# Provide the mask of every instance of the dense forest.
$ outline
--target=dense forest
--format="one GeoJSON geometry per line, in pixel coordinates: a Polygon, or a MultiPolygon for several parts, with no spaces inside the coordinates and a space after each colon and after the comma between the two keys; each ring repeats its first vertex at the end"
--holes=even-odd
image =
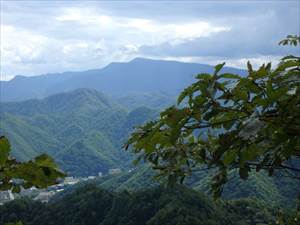
{"type": "Polygon", "coordinates": [[[277,211],[259,202],[248,199],[214,202],[203,194],[181,186],[177,186],[170,189],[159,187],[131,193],[127,191],[116,193],[106,191],[93,185],[88,185],[64,197],[46,204],[26,199],[17,200],[0,207],[0,223],[4,224],[8,222],[16,222],[20,220],[27,225],[84,225],[184,225],[241,225],[268,224],[275,221],[277,211]]]}
{"type": "Polygon", "coordinates": [[[74,91],[53,95],[41,100],[34,99],[20,102],[6,103],[1,104],[0,120],[1,120],[0,130],[1,134],[7,136],[12,144],[13,154],[18,160],[28,160],[42,153],[46,153],[53,157],[62,169],[70,175],[75,176],[82,176],[97,175],[99,172],[106,173],[108,169],[117,167],[123,169],[131,167],[131,157],[120,149],[122,145],[128,136],[133,127],[146,121],[157,117],[159,111],[142,106],[129,111],[110,98],[97,91],[89,89],[78,89],[74,91]]]}
{"type": "MultiPolygon", "coordinates": [[[[222,195],[222,199],[229,200],[245,198],[258,199],[266,205],[277,207],[293,207],[297,203],[297,199],[300,187],[299,181],[282,176],[278,173],[275,178],[269,176],[263,172],[258,174],[252,173],[247,181],[240,180],[233,172],[230,176],[230,182],[225,185],[222,195]]],[[[134,192],[143,190],[143,189],[151,187],[156,187],[165,182],[153,178],[158,174],[153,172],[149,166],[150,165],[143,165],[138,167],[130,173],[124,172],[123,173],[111,176],[106,176],[95,179],[92,183],[107,190],[121,192],[127,190],[134,192]]],[[[211,178],[213,175],[213,171],[202,171],[199,169],[191,177],[186,180],[185,185],[197,191],[204,193],[208,196],[212,196],[212,193],[210,189],[211,182],[211,178]]],[[[66,191],[66,193],[71,190],[77,188],[76,184],[75,186],[66,191]]],[[[78,184],[79,187],[86,183],[78,184]]]]}

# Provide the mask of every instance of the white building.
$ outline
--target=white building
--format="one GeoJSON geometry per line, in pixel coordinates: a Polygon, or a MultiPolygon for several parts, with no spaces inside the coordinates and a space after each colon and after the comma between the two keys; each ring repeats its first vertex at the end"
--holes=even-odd
{"type": "Polygon", "coordinates": [[[78,178],[70,177],[66,177],[64,180],[63,184],[66,185],[73,185],[79,182],[80,180],[78,178]]]}
{"type": "Polygon", "coordinates": [[[111,175],[115,175],[121,173],[121,169],[119,168],[115,168],[113,169],[109,169],[109,172],[107,172],[111,175]]]}
{"type": "Polygon", "coordinates": [[[37,197],[34,198],[34,200],[38,200],[42,202],[46,202],[45,203],[49,201],[51,197],[53,197],[55,195],[55,191],[48,191],[50,192],[44,191],[46,192],[40,192],[37,197]]]}
{"type": "Polygon", "coordinates": [[[11,190],[7,190],[9,191],[1,191],[0,194],[0,203],[4,203],[15,199],[13,193],[12,194],[11,190]]]}

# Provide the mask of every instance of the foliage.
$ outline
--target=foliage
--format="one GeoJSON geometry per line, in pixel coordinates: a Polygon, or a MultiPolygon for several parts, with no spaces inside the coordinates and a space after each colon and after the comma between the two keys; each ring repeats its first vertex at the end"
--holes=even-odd
{"type": "Polygon", "coordinates": [[[34,159],[27,162],[19,162],[15,159],[10,156],[10,144],[7,138],[1,135],[0,140],[0,190],[11,190],[14,192],[20,192],[20,188],[22,187],[26,189],[34,186],[38,188],[44,188],[57,183],[57,179],[64,177],[64,173],[59,170],[51,157],[50,157],[45,154],[38,156],[34,159]]]}
{"type": "Polygon", "coordinates": [[[297,213],[292,213],[292,216],[291,213],[286,214],[288,213],[281,211],[283,210],[279,210],[278,214],[274,222],[270,223],[270,225],[298,225],[300,220],[300,211],[296,212],[297,213]]]}
{"type": "Polygon", "coordinates": [[[15,221],[22,220],[24,224],[37,225],[65,225],[69,224],[76,225],[150,225],[241,225],[252,224],[248,221],[258,221],[265,224],[273,218],[272,210],[257,202],[248,200],[230,202],[217,204],[198,192],[179,186],[169,189],[161,187],[130,193],[125,191],[120,193],[109,192],[91,185],[89,185],[75,191],[75,192],[55,201],[44,204],[27,199],[21,199],[10,202],[0,207],[0,224],[4,224],[8,221],[15,221]]]}
{"type": "MultiPolygon", "coordinates": [[[[248,74],[245,78],[237,74],[227,73],[220,73],[225,63],[215,66],[214,74],[204,73],[196,75],[197,81],[185,89],[179,96],[177,105],[168,108],[162,112],[158,120],[149,122],[135,130],[125,145],[126,150],[132,146],[132,151],[138,155],[137,160],[143,159],[151,163],[154,169],[160,172],[159,177],[168,177],[168,183],[172,184],[178,181],[182,181],[200,167],[216,168],[216,173],[213,179],[212,189],[216,198],[220,195],[224,185],[228,180],[228,170],[238,170],[240,178],[247,179],[251,170],[259,171],[264,170],[270,175],[279,170],[290,170],[293,176],[300,172],[299,162],[300,152],[300,57],[290,55],[281,59],[280,64],[271,70],[271,63],[263,64],[258,70],[254,70],[248,61],[248,74]]],[[[281,44],[300,43],[299,37],[289,37],[281,44]]]]}
{"type": "Polygon", "coordinates": [[[280,45],[292,45],[297,46],[297,45],[300,41],[300,36],[294,35],[288,35],[287,38],[279,42],[280,45]]]}

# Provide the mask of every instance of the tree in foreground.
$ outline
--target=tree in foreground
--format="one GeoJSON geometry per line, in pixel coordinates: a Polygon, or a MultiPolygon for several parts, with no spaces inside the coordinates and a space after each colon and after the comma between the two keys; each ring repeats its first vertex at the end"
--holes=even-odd
{"type": "MultiPolygon", "coordinates": [[[[59,178],[66,176],[63,172],[59,170],[53,159],[45,154],[43,154],[30,161],[26,162],[18,162],[17,160],[10,156],[11,147],[9,142],[7,138],[1,135],[0,140],[0,191],[10,190],[17,193],[21,191],[21,187],[25,189],[32,187],[41,188],[45,188],[52,185],[57,184],[59,178]]],[[[23,225],[21,221],[15,223],[9,223],[6,225],[23,225]]]]}
{"type": "MultiPolygon", "coordinates": [[[[213,178],[212,188],[215,198],[221,195],[223,186],[228,180],[228,173],[232,170],[237,170],[241,179],[246,179],[251,171],[266,171],[271,176],[276,171],[284,171],[296,179],[300,179],[300,168],[299,164],[300,152],[300,56],[289,55],[281,59],[280,63],[272,70],[271,63],[264,64],[257,70],[252,69],[252,65],[248,62],[248,75],[244,77],[237,74],[220,73],[225,63],[217,65],[213,74],[203,73],[196,76],[197,81],[185,89],[178,98],[177,104],[161,112],[159,120],[149,122],[139,127],[133,132],[125,145],[126,150],[131,146],[132,151],[137,154],[137,161],[143,159],[151,164],[153,168],[159,172],[159,177],[168,177],[168,183],[183,182],[184,178],[191,175],[195,169],[214,168],[216,172],[213,178]]],[[[289,36],[279,44],[297,46],[300,42],[300,36],[289,36]]]]}
{"type": "MultiPolygon", "coordinates": [[[[217,65],[213,74],[203,73],[196,76],[197,81],[188,87],[179,95],[177,104],[161,112],[158,120],[149,122],[139,127],[133,132],[125,145],[125,149],[131,147],[132,151],[138,155],[136,161],[144,160],[150,163],[154,169],[158,171],[158,177],[167,177],[168,183],[183,182],[186,177],[191,175],[194,170],[214,168],[215,174],[212,180],[211,188],[215,198],[220,196],[224,186],[228,181],[228,173],[233,170],[238,171],[241,179],[247,179],[251,171],[265,171],[271,176],[279,171],[286,173],[291,177],[300,181],[300,56],[289,55],[282,58],[279,64],[272,70],[271,63],[263,64],[258,70],[254,70],[249,61],[247,65],[249,74],[245,77],[230,73],[220,73],[225,63],[217,65]]],[[[300,37],[288,35],[286,39],[280,42],[281,45],[293,45],[297,47],[300,42],[300,37]]],[[[288,223],[297,224],[300,214],[296,218],[292,218],[288,223]]],[[[282,217],[279,217],[278,222],[283,225],[282,217]]]]}
{"type": "Polygon", "coordinates": [[[18,162],[17,160],[10,156],[10,150],[11,152],[10,144],[7,138],[1,135],[0,140],[0,191],[9,190],[16,192],[20,192],[21,187],[26,189],[32,187],[41,188],[45,188],[51,185],[57,184],[59,178],[61,178],[65,176],[63,172],[59,170],[53,159],[47,155],[43,154],[30,161],[26,162],[18,162]]]}

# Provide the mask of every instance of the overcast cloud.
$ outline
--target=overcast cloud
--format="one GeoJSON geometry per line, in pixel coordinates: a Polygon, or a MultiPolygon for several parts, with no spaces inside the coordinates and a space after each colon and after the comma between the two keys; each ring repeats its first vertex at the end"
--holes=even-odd
{"type": "Polygon", "coordinates": [[[144,1],[140,2],[128,1],[99,2],[95,1],[6,1],[1,1],[1,80],[7,80],[17,75],[33,75],[56,72],[75,71],[100,68],[114,61],[128,61],[136,57],[142,57],[214,64],[218,62],[226,61],[228,65],[243,68],[249,58],[255,65],[270,61],[277,62],[283,54],[299,52],[299,48],[279,47],[277,42],[288,34],[299,34],[300,20],[300,0],[286,1],[194,1],[175,2],[169,1],[144,1]]]}

